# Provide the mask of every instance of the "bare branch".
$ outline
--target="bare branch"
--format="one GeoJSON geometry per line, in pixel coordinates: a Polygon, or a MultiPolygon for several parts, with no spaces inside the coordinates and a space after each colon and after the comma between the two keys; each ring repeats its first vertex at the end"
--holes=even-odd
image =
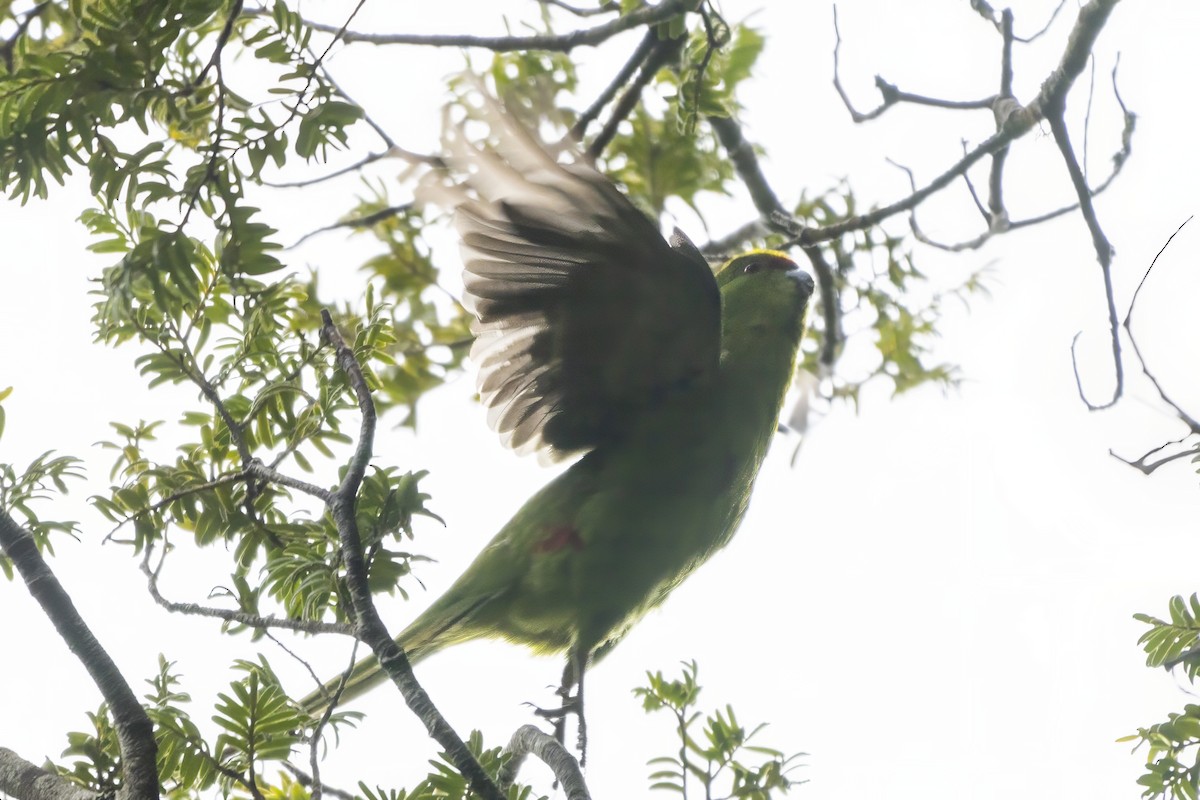
{"type": "Polygon", "coordinates": [[[1121,456],[1110,448],[1109,454],[1126,465],[1137,469],[1146,475],[1150,475],[1160,467],[1166,464],[1188,456],[1197,456],[1200,452],[1197,448],[1184,450],[1162,458],[1153,462],[1149,462],[1149,458],[1170,446],[1180,444],[1194,434],[1190,432],[1183,437],[1170,441],[1151,450],[1135,461],[1131,461],[1121,456]]]}
{"type": "Polygon", "coordinates": [[[152,543],[146,543],[140,568],[147,578],[148,590],[155,602],[170,612],[185,615],[207,617],[240,624],[257,629],[280,629],[311,633],[327,633],[354,636],[353,627],[342,623],[328,623],[317,620],[303,620],[277,617],[273,615],[261,616],[235,610],[204,606],[194,603],[184,603],[169,601],[159,591],[158,580],[165,561],[165,550],[156,567],[152,569],[150,565],[153,549],[152,543]]]}
{"type": "Polygon", "coordinates": [[[1060,12],[1065,6],[1067,0],[1061,0],[1051,14],[1047,21],[1040,30],[1026,37],[1015,37],[1016,41],[1026,44],[1031,43],[1046,33],[1050,28],[1060,12]]]}
{"type": "MultiPolygon", "coordinates": [[[[377,34],[352,31],[337,26],[307,21],[303,24],[311,29],[335,35],[336,39],[349,43],[359,42],[380,45],[415,45],[437,47],[478,48],[499,52],[520,50],[568,52],[579,46],[596,46],[621,33],[638,27],[654,25],[691,10],[695,0],[663,0],[658,5],[646,7],[597,26],[560,35],[550,34],[523,36],[432,35],[426,34],[377,34]]],[[[255,10],[248,13],[265,14],[268,10],[255,10]]]]}
{"type": "MultiPolygon", "coordinates": [[[[685,40],[681,37],[677,39],[667,39],[656,42],[642,64],[637,77],[617,102],[608,120],[587,151],[588,157],[594,160],[601,154],[616,134],[620,124],[634,109],[640,100],[642,92],[664,65],[679,52],[685,40]]],[[[655,35],[652,30],[647,36],[655,35]]]]}
{"type": "Polygon", "coordinates": [[[925,186],[903,198],[888,205],[880,207],[870,212],[819,228],[805,228],[792,231],[792,243],[807,245],[835,239],[847,233],[872,227],[895,214],[909,211],[965,173],[970,167],[985,156],[1005,146],[1029,130],[1033,123],[1024,115],[1011,116],[1005,127],[968,152],[952,166],[925,186]]]}
{"type": "Polygon", "coordinates": [[[651,54],[659,40],[655,30],[649,29],[633,53],[606,88],[581,115],[568,134],[571,139],[580,143],[586,134],[586,129],[599,115],[603,109],[616,95],[651,54]]]}
{"type": "MultiPolygon", "coordinates": [[[[334,78],[323,62],[324,55],[314,61],[319,72],[326,82],[330,86],[345,100],[363,111],[363,121],[374,130],[390,151],[397,149],[397,144],[383,127],[373,119],[359,103],[352,98],[334,78]]],[[[309,54],[316,56],[310,47],[309,54]]]]}
{"type": "Polygon", "coordinates": [[[747,242],[754,239],[764,237],[769,231],[760,217],[744,224],[725,236],[708,242],[699,248],[705,256],[713,258],[727,258],[737,251],[747,242]]]}
{"type": "Polygon", "coordinates": [[[498,783],[506,791],[514,782],[527,755],[534,755],[550,767],[563,790],[568,800],[590,800],[590,794],[578,762],[568,750],[554,738],[532,725],[523,725],[515,731],[504,751],[511,756],[498,775],[498,783]]]}
{"type": "Polygon", "coordinates": [[[389,156],[390,150],[378,153],[372,153],[352,164],[322,176],[295,181],[276,182],[268,181],[262,181],[263,185],[272,188],[304,188],[343,176],[360,170],[374,162],[389,156]]]}
{"type": "Polygon", "coordinates": [[[228,42],[236,20],[242,14],[243,0],[235,0],[216,42],[210,59],[190,83],[191,87],[199,86],[205,79],[210,70],[219,69],[222,53],[228,42]]]}
{"type": "Polygon", "coordinates": [[[833,85],[855,123],[862,123],[879,117],[888,109],[898,103],[903,102],[949,109],[962,110],[990,108],[995,98],[991,97],[972,101],[953,101],[919,95],[903,91],[880,76],[876,75],[875,84],[883,98],[880,105],[868,112],[858,112],[840,81],[840,47],[842,42],[838,25],[837,8],[834,4],[833,11],[833,20],[835,35],[833,85]]]}
{"type": "Polygon", "coordinates": [[[998,21],[996,13],[992,6],[984,0],[969,0],[971,8],[986,20],[994,25],[998,25],[998,21]]]}
{"type": "Polygon", "coordinates": [[[18,800],[98,800],[98,794],[54,773],[46,771],[22,758],[10,749],[0,747],[0,793],[18,800]]]}
{"type": "Polygon", "coordinates": [[[122,758],[122,787],[117,796],[123,800],[158,800],[159,790],[156,761],[157,749],[152,722],[124,677],[77,610],[69,595],[38,551],[32,535],[12,518],[5,509],[0,509],[0,548],[16,567],[32,596],[52,623],[71,651],[85,668],[110,708],[122,758]]]}
{"type": "MultiPolygon", "coordinates": [[[[1079,199],[1080,209],[1091,234],[1098,261],[1101,268],[1110,329],[1111,345],[1116,381],[1112,396],[1106,403],[1093,404],[1087,398],[1075,368],[1079,396],[1089,410],[1100,410],[1110,407],[1118,401],[1124,390],[1124,374],[1120,348],[1119,325],[1115,303],[1111,271],[1113,251],[1099,223],[1092,201],[1091,194],[1071,144],[1061,106],[1047,118],[1079,199]]],[[[1078,333],[1072,343],[1072,358],[1074,363],[1076,343],[1079,337],[1078,333]]]]}
{"type": "Polygon", "coordinates": [[[310,239],[318,235],[346,228],[355,230],[367,228],[385,220],[402,214],[410,210],[415,206],[412,202],[391,206],[361,217],[345,220],[318,228],[307,233],[285,248],[287,250],[295,249],[310,239]]]}
{"type": "Polygon", "coordinates": [[[1048,118],[1049,109],[1065,108],[1065,99],[1075,81],[1086,66],[1097,38],[1118,0],[1091,0],[1080,8],[1079,16],[1073,28],[1059,65],[1044,82],[1038,95],[1026,108],[1035,119],[1048,118]]]}
{"type": "MultiPolygon", "coordinates": [[[[912,209],[955,179],[986,155],[996,153],[1030,131],[1038,121],[1047,117],[1051,110],[1062,107],[1068,92],[1086,64],[1096,40],[1117,0],[1092,0],[1082,7],[1059,65],[1045,80],[1037,97],[1028,106],[1022,106],[1012,98],[999,96],[994,99],[993,110],[997,118],[997,132],[965,154],[952,166],[924,187],[895,202],[865,214],[817,229],[795,227],[792,243],[807,245],[838,238],[848,232],[873,227],[889,217],[912,209]]],[[[979,0],[973,0],[972,7],[988,18],[995,13],[988,4],[979,0]]],[[[1127,133],[1133,130],[1127,116],[1127,133]]],[[[845,96],[839,84],[834,86],[845,96]]],[[[835,45],[835,67],[837,49],[835,45]]]]}
{"type": "Polygon", "coordinates": [[[1143,372],[1153,385],[1163,402],[1170,406],[1180,420],[1186,424],[1192,433],[1200,434],[1200,422],[1184,411],[1182,407],[1168,396],[1155,376],[1149,369],[1136,342],[1131,325],[1132,314],[1135,304],[1146,281],[1162,253],[1168,248],[1177,234],[1190,222],[1193,217],[1189,216],[1171,235],[1152,261],[1139,283],[1130,302],[1123,324],[1143,372]]]}
{"type": "MultiPolygon", "coordinates": [[[[1003,169],[1010,149],[1006,147],[998,150],[993,156],[989,174],[988,213],[987,219],[989,232],[1003,226],[1008,215],[1003,202],[1003,169]]],[[[1012,54],[1013,32],[1013,14],[1011,9],[1004,9],[1001,20],[1001,31],[1003,41],[999,98],[1013,98],[1013,69],[1012,54]]]]}

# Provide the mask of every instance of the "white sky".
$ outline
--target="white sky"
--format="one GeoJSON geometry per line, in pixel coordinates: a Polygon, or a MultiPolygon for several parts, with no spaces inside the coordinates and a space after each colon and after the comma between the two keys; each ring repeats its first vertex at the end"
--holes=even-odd
{"type": "MultiPolygon", "coordinates": [[[[811,432],[795,468],[787,467],[792,442],[776,443],[741,534],[591,673],[589,781],[595,797],[644,796],[648,758],[675,752],[668,717],[646,717],[629,691],[649,668],[673,673],[681,660],[699,660],[705,710],[733,703],[744,723],[771,722],[760,743],[808,754],[802,798],[1137,798],[1138,758],[1113,741],[1188,701],[1170,676],[1144,668],[1133,612],[1163,613],[1170,594],[1197,591],[1196,476],[1184,461],[1148,479],[1107,456],[1109,446],[1131,458],[1180,433],[1130,361],[1128,396],[1114,412],[1089,414],[1076,397],[1067,347],[1081,329],[1084,377],[1094,399],[1107,395],[1111,380],[1098,269],[1082,221],[1075,216],[952,259],[918,250],[919,263],[948,280],[991,262],[994,293],[948,319],[939,355],[962,365],[966,385],[948,396],[929,388],[890,402],[885,386],[867,394],[861,414],[840,407],[811,432]]],[[[87,284],[106,261],[83,251],[89,240],[75,218],[88,201],[79,181],[46,203],[4,204],[0,229],[9,260],[0,284],[0,388],[14,384],[0,459],[21,465],[48,448],[89,458],[91,481],[45,515],[84,519],[83,542],[59,541],[54,565],[81,610],[132,681],[152,674],[159,651],[178,661],[202,723],[233,659],[265,650],[303,693],[305,675],[269,645],[220,638],[213,622],[170,617],[152,604],[127,550],[97,544],[108,530],[81,502],[106,486],[108,457],[93,446],[110,420],[173,419],[193,393],[173,388],[146,394],[129,350],[113,352],[89,344],[87,284]]],[[[767,149],[767,172],[785,202],[849,175],[862,203],[889,201],[906,190],[905,177],[882,160],[889,155],[929,178],[991,128],[989,117],[902,108],[865,127],[853,127],[831,88],[832,15],[824,3],[775,3],[753,17],[770,36],[758,73],[743,95],[749,136],[767,149]]],[[[1120,49],[1122,96],[1139,117],[1132,161],[1098,208],[1117,251],[1116,280],[1121,308],[1165,238],[1196,208],[1196,113],[1189,84],[1200,71],[1200,5],[1162,2],[1119,5],[1097,48],[1097,91],[1090,164],[1103,175],[1118,131],[1106,77],[1120,49]]],[[[377,461],[432,470],[426,485],[449,526],[422,525],[417,548],[439,559],[420,573],[431,592],[383,606],[396,630],[450,581],[550,472],[501,450],[471,400],[469,378],[438,391],[422,404],[420,436],[382,429],[377,461]]],[[[843,82],[862,107],[873,105],[875,72],[909,90],[962,99],[994,92],[997,39],[963,2],[860,2],[841,5],[843,82]]],[[[19,584],[0,584],[4,639],[0,743],[35,761],[59,754],[100,695],[19,584]]],[[[497,745],[530,716],[522,701],[548,702],[561,665],[500,643],[455,647],[419,666],[418,675],[461,734],[477,726],[497,745]]],[[[408,147],[429,149],[438,120],[438,77],[462,63],[457,53],[346,51],[330,63],[337,78],[408,147]]],[[[1139,304],[1139,341],[1164,383],[1195,411],[1200,403],[1192,367],[1200,228],[1194,222],[1160,263],[1139,304]]],[[[412,783],[435,748],[395,695],[380,689],[367,702],[376,712],[326,764],[326,778],[335,785],[412,783]]],[[[1070,190],[1047,131],[1021,139],[1009,160],[1007,196],[1014,219],[1061,204],[1070,190]]],[[[352,182],[274,199],[285,242],[333,219],[357,187],[352,182]]],[[[422,4],[388,30],[498,32],[501,26],[489,4],[422,4]]],[[[1027,102],[1059,55],[1077,5],[1070,2],[1046,41],[1017,51],[1017,95],[1027,102]]],[[[175,558],[164,589],[175,599],[200,601],[222,578],[222,551],[175,558]]],[[[353,267],[372,247],[328,234],[294,256],[294,266],[327,268],[352,296],[353,267]]],[[[925,231],[948,240],[973,237],[978,218],[958,186],[922,214],[925,231]]],[[[749,204],[741,198],[707,205],[716,235],[751,218],[749,204]]],[[[339,668],[347,642],[301,642],[323,673],[339,668]]],[[[1018,31],[1039,28],[1054,3],[1016,4],[1018,31]]],[[[595,87],[613,67],[596,51],[580,50],[584,79],[595,87]]],[[[726,1],[733,21],[766,3],[726,1]]],[[[1069,102],[1077,120],[1087,96],[1078,89],[1069,102]]]]}

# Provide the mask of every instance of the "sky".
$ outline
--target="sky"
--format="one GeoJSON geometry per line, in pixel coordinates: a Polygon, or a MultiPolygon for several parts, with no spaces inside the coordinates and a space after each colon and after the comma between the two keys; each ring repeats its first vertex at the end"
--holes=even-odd
{"type": "MultiPolygon", "coordinates": [[[[1199,590],[1194,516],[1199,478],[1185,460],[1148,478],[1110,457],[1109,449],[1132,458],[1182,433],[1128,359],[1126,398],[1111,412],[1088,412],[1077,396],[1068,347],[1079,331],[1082,382],[1093,399],[1108,396],[1112,383],[1099,270],[1082,220],[1072,217],[1000,239],[980,251],[950,256],[918,247],[919,262],[941,280],[989,266],[991,294],[947,315],[936,354],[960,366],[964,384],[950,393],[927,387],[893,399],[883,384],[866,391],[859,411],[838,405],[809,431],[793,467],[794,438],[775,442],[739,536],[641,623],[589,677],[589,781],[595,797],[645,796],[648,759],[675,752],[668,717],[646,717],[631,692],[648,669],[676,672],[681,661],[698,661],[706,711],[732,704],[745,723],[769,722],[760,743],[805,755],[800,798],[1134,798],[1140,758],[1115,741],[1192,700],[1173,676],[1145,668],[1133,612],[1164,614],[1169,596],[1199,590]]],[[[146,392],[127,351],[90,344],[88,282],[104,264],[75,218],[88,201],[81,181],[41,203],[4,203],[0,231],[8,258],[0,280],[0,387],[12,385],[0,460],[21,465],[49,448],[87,458],[90,480],[48,514],[84,521],[81,542],[59,541],[53,565],[98,635],[131,679],[151,675],[160,652],[177,661],[203,723],[233,659],[266,651],[300,695],[310,687],[304,673],[273,647],[220,636],[210,621],[169,616],[154,605],[127,550],[98,543],[108,531],[83,501],[106,486],[108,458],[95,447],[110,420],[172,418],[193,396],[179,387],[146,392]]],[[[967,114],[900,108],[865,126],[853,126],[831,87],[833,24],[828,4],[725,1],[728,19],[749,19],[769,35],[758,72],[741,95],[748,137],[765,147],[765,169],[785,201],[848,176],[863,202],[888,202],[907,189],[888,157],[930,178],[991,129],[987,112],[967,114]]],[[[1096,205],[1117,253],[1114,276],[1120,310],[1167,237],[1197,208],[1196,116],[1188,78],[1200,73],[1200,6],[1153,1],[1119,5],[1098,45],[1089,165],[1102,175],[1120,129],[1106,79],[1119,50],[1121,97],[1140,117],[1125,174],[1096,205]]],[[[380,605],[397,630],[451,581],[495,531],[553,472],[499,448],[465,376],[422,401],[418,435],[383,425],[376,450],[381,461],[430,470],[431,505],[448,523],[418,525],[418,545],[438,560],[420,573],[430,591],[380,605]]],[[[971,99],[994,92],[997,39],[964,2],[860,2],[839,5],[844,85],[862,108],[873,105],[876,72],[909,91],[971,99]]],[[[0,584],[4,639],[0,743],[31,760],[57,756],[100,696],[20,584],[0,584]]],[[[531,717],[525,701],[548,703],[562,665],[505,644],[473,642],[422,662],[416,674],[460,733],[477,727],[496,745],[531,717]]],[[[341,83],[409,148],[431,149],[439,121],[436,76],[460,67],[460,54],[350,48],[329,63],[341,83]]],[[[1200,407],[1192,356],[1200,228],[1193,222],[1161,259],[1137,304],[1137,340],[1160,378],[1185,406],[1200,407]]],[[[401,785],[419,778],[435,748],[395,695],[379,689],[363,705],[375,713],[325,763],[332,784],[401,785]]],[[[1006,193],[1014,219],[1069,202],[1071,190],[1046,128],[1021,139],[1010,157],[1006,193]]],[[[501,32],[492,4],[445,3],[389,19],[386,4],[366,5],[360,29],[501,32]]],[[[351,181],[275,198],[285,242],[333,220],[358,187],[351,181]]],[[[295,269],[319,267],[350,296],[368,241],[327,234],[288,254],[295,269]]],[[[1069,2],[1045,38],[1016,52],[1017,98],[1028,102],[1057,59],[1077,6],[1069,2]]],[[[221,581],[224,552],[186,552],[168,564],[165,591],[174,599],[200,601],[221,581]]],[[[960,186],[921,211],[923,229],[946,240],[972,238],[979,220],[960,186]]],[[[754,214],[745,197],[704,199],[714,236],[738,226],[754,214]]],[[[340,668],[348,642],[322,640],[297,643],[323,674],[340,668]]],[[[613,68],[609,55],[580,50],[582,79],[597,88],[613,68]]],[[[1054,3],[1015,3],[1018,32],[1040,28],[1054,3]]],[[[1068,101],[1078,123],[1088,96],[1083,84],[1068,101]]],[[[547,775],[531,766],[525,777],[548,789],[547,775]]],[[[451,241],[441,263],[456,263],[451,241]]]]}

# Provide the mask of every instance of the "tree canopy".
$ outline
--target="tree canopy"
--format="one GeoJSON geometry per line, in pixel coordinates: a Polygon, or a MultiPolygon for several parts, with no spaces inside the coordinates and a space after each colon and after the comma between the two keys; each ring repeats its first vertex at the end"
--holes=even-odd
{"type": "MultiPolygon", "coordinates": [[[[84,190],[91,201],[78,215],[105,266],[95,274],[91,326],[96,341],[129,357],[137,373],[112,378],[180,398],[174,419],[144,420],[137,412],[95,430],[109,473],[86,475],[92,517],[83,526],[62,516],[60,495],[85,474],[77,452],[0,465],[0,571],[22,578],[105,698],[57,762],[38,768],[20,758],[19,740],[1,742],[0,791],[22,800],[53,796],[321,796],[321,765],[360,714],[340,709],[312,721],[293,702],[303,691],[279,676],[293,634],[300,647],[342,636],[375,653],[443,754],[423,783],[403,789],[379,787],[366,775],[356,792],[368,798],[533,796],[529,787],[509,788],[528,753],[550,762],[570,797],[587,791],[569,756],[524,727],[506,744],[457,729],[441,716],[392,641],[375,601],[414,592],[427,551],[414,532],[440,516],[423,465],[376,451],[377,424],[420,429],[424,397],[463,372],[471,340],[470,315],[457,300],[457,263],[443,212],[421,194],[431,175],[446,174],[445,129],[488,143],[479,97],[484,91],[549,145],[580,151],[654,221],[683,224],[712,261],[753,246],[787,251],[810,268],[818,284],[791,426],[802,431],[826,408],[859,404],[865,393],[956,387],[964,376],[935,346],[950,308],[977,302],[995,276],[980,259],[962,259],[952,274],[925,266],[932,253],[971,254],[1014,233],[1056,223],[1085,233],[1075,255],[1095,265],[1113,390],[1097,400],[1086,368],[1075,376],[1084,407],[1103,409],[1119,402],[1136,362],[1190,436],[1167,458],[1126,459],[1144,472],[1196,453],[1197,424],[1136,345],[1132,302],[1122,306],[1102,199],[1117,191],[1137,140],[1117,67],[1096,57],[1097,41],[1111,34],[1114,0],[1041,10],[1027,19],[978,1],[958,10],[986,32],[992,50],[974,54],[994,82],[941,94],[880,74],[871,96],[842,72],[874,68],[836,18],[823,34],[833,77],[760,75],[763,48],[785,46],[792,32],[767,30],[706,0],[518,3],[502,12],[481,5],[487,33],[426,32],[418,12],[360,4],[245,3],[241,0],[48,0],[9,4],[0,25],[0,184],[14,203],[35,204],[58,193],[84,190]],[[211,712],[194,707],[168,652],[151,676],[123,671],[87,627],[103,603],[73,596],[54,576],[53,546],[67,535],[125,546],[158,605],[249,643],[211,712]],[[765,160],[799,143],[754,139],[773,112],[802,140],[809,128],[906,120],[950,143],[937,165],[898,163],[902,192],[863,187],[850,163],[826,168],[841,176],[816,185],[765,160]],[[220,554],[227,575],[204,601],[181,600],[162,575],[201,550],[220,554]],[[1053,202],[1028,195],[1029,176],[1012,154],[1036,136],[1052,140],[1063,192],[1053,202]],[[808,119],[803,96],[833,92],[845,108],[842,120],[808,119]],[[1091,103],[1107,103],[1114,124],[1092,131],[1091,103]]],[[[670,712],[680,750],[659,760],[652,783],[681,791],[688,782],[736,797],[772,797],[803,780],[803,756],[761,745],[768,737],[728,707],[702,715],[695,663],[674,677],[653,671],[638,692],[647,710],[670,712]]],[[[1200,775],[1188,755],[1200,742],[1200,706],[1191,706],[1133,737],[1150,745],[1145,795],[1194,798],[1200,775]]],[[[1169,621],[1143,615],[1150,665],[1200,672],[1196,596],[1171,600],[1169,621]]],[[[21,391],[23,376],[3,377],[0,400],[21,391]]],[[[26,425],[0,409],[0,426],[26,425]]]]}

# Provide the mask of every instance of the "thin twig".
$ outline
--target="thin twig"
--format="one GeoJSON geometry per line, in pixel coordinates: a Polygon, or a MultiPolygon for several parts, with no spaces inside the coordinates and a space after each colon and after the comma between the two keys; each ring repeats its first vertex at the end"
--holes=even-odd
{"type": "Polygon", "coordinates": [[[181,603],[168,600],[159,591],[158,582],[165,560],[165,549],[156,566],[151,569],[150,562],[154,545],[149,541],[144,548],[140,569],[147,578],[149,592],[154,601],[170,612],[185,615],[215,618],[257,629],[281,629],[309,633],[328,633],[353,636],[355,631],[348,624],[274,617],[273,615],[261,616],[235,610],[203,606],[193,603],[181,603]]]}
{"type": "Polygon", "coordinates": [[[1149,369],[1136,342],[1131,325],[1132,314],[1135,304],[1146,281],[1162,253],[1169,247],[1174,238],[1194,217],[1189,216],[1170,236],[1155,256],[1136,288],[1122,324],[1126,331],[1129,339],[1143,372],[1153,385],[1163,402],[1170,406],[1175,413],[1189,428],[1192,433],[1200,434],[1200,422],[1190,415],[1178,404],[1169,397],[1155,376],[1149,369]]]}
{"type": "Polygon", "coordinates": [[[1040,30],[1026,37],[1015,37],[1015,40],[1024,44],[1032,43],[1046,33],[1050,28],[1061,11],[1065,6],[1067,0],[1061,0],[1051,14],[1047,21],[1040,30]]]}
{"type": "Polygon", "coordinates": [[[380,222],[400,215],[413,209],[414,205],[411,201],[403,204],[391,206],[361,217],[345,220],[318,228],[305,234],[284,249],[289,250],[299,247],[305,242],[318,235],[346,228],[357,230],[371,227],[380,222]]]}
{"type": "Polygon", "coordinates": [[[746,242],[766,236],[769,231],[760,217],[743,224],[725,236],[708,242],[699,248],[706,257],[715,258],[728,258],[741,249],[746,242]]]}
{"type": "MultiPolygon", "coordinates": [[[[1111,271],[1113,250],[1099,223],[1092,200],[1092,196],[1072,147],[1063,114],[1063,107],[1058,107],[1048,114],[1047,119],[1080,203],[1080,210],[1091,234],[1097,259],[1101,269],[1109,321],[1111,348],[1116,379],[1112,396],[1106,403],[1094,404],[1089,401],[1078,378],[1078,368],[1075,369],[1079,396],[1089,410],[1102,410],[1115,404],[1122,395],[1124,387],[1124,374],[1120,347],[1119,324],[1115,302],[1111,271]]],[[[1079,334],[1073,340],[1071,349],[1073,365],[1075,365],[1075,350],[1079,334]]]]}
{"type": "Polygon", "coordinates": [[[1134,462],[1127,459],[1110,449],[1109,454],[1126,465],[1137,469],[1146,475],[1150,475],[1160,467],[1182,458],[1197,455],[1200,451],[1196,448],[1181,451],[1152,462],[1147,461],[1150,457],[1170,446],[1180,444],[1194,434],[1190,432],[1184,436],[1178,439],[1167,442],[1149,451],[1134,462]]]}
{"type": "Polygon", "coordinates": [[[880,105],[868,112],[861,112],[856,109],[840,79],[840,48],[842,41],[838,24],[837,6],[833,5],[833,22],[835,34],[833,86],[854,122],[860,124],[877,118],[894,105],[902,102],[955,110],[989,109],[996,98],[990,97],[977,100],[957,101],[935,98],[903,91],[880,76],[876,75],[875,84],[883,98],[880,105]]]}
{"type": "Polygon", "coordinates": [[[378,153],[372,153],[354,163],[331,172],[314,178],[310,178],[294,181],[274,182],[263,180],[263,185],[272,188],[304,188],[337,178],[360,170],[369,165],[390,155],[390,150],[378,153]]]}

